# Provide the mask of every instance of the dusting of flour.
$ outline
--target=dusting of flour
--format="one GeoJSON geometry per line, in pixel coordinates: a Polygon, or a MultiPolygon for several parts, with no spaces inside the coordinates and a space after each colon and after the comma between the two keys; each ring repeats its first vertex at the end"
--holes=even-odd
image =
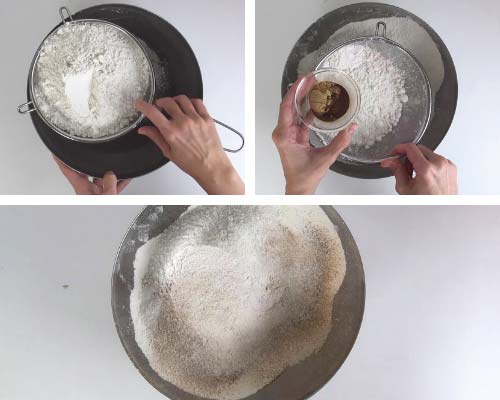
{"type": "Polygon", "coordinates": [[[154,370],[162,377],[185,391],[201,397],[222,400],[235,400],[249,396],[273,381],[288,367],[294,366],[323,347],[331,329],[333,300],[343,281],[346,270],[343,248],[334,226],[320,207],[234,206],[199,206],[188,210],[162,234],[150,240],[137,251],[134,263],[135,277],[130,303],[136,341],[154,370]]]}
{"type": "Polygon", "coordinates": [[[124,33],[110,26],[98,23],[87,22],[63,25],[43,43],[34,75],[34,96],[42,114],[54,125],[73,136],[94,138],[98,138],[114,134],[127,127],[139,117],[135,107],[135,101],[139,98],[145,98],[149,90],[149,65],[140,47],[124,33]]]}

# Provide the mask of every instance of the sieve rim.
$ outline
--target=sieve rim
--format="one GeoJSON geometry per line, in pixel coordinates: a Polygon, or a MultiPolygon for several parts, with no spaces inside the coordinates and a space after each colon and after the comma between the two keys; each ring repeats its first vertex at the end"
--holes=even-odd
{"type": "Polygon", "coordinates": [[[33,105],[34,109],[43,121],[54,131],[65,138],[73,141],[92,144],[108,142],[123,136],[138,127],[141,122],[145,119],[145,115],[141,113],[138,118],[127,127],[113,134],[97,138],[82,137],[71,134],[61,129],[47,119],[39,107],[34,92],[34,77],[37,64],[40,57],[42,48],[48,39],[55,35],[63,26],[90,23],[107,25],[121,32],[138,45],[147,62],[149,68],[150,92],[147,98],[148,102],[152,103],[155,97],[156,89],[156,78],[152,62],[146,50],[140,41],[130,32],[118,25],[101,19],[79,19],[65,22],[54,29],[42,42],[38,48],[31,64],[29,78],[29,88],[31,100],[30,100],[33,105]]]}
{"type": "MultiPolygon", "coordinates": [[[[397,48],[408,56],[415,64],[423,77],[427,95],[428,104],[426,117],[423,125],[419,132],[411,143],[418,144],[424,135],[430,123],[433,110],[433,104],[432,89],[429,78],[423,66],[412,53],[397,42],[386,37],[384,31],[384,36],[361,36],[342,43],[336,47],[321,59],[314,71],[316,71],[322,68],[322,64],[331,56],[342,48],[357,42],[366,41],[382,41],[397,48]]],[[[385,160],[389,159],[394,157],[389,156],[384,158],[376,159],[362,158],[346,154],[344,150],[340,154],[340,158],[347,162],[362,164],[378,164],[385,160]]]]}

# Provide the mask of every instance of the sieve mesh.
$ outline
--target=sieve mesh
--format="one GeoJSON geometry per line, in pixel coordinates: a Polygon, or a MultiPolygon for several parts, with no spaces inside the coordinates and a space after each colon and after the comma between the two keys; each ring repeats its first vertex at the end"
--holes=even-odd
{"type": "MultiPolygon", "coordinates": [[[[335,49],[322,60],[317,69],[324,68],[328,58],[340,49],[350,46],[366,46],[378,52],[386,58],[391,60],[400,71],[405,83],[405,89],[409,99],[407,103],[403,104],[402,114],[398,124],[394,127],[392,131],[383,137],[381,141],[368,148],[357,145],[351,145],[341,154],[340,159],[345,162],[352,163],[374,164],[390,157],[393,149],[397,145],[403,143],[417,143],[423,135],[429,123],[432,110],[432,95],[429,80],[423,68],[415,58],[406,50],[398,44],[382,36],[374,36],[372,37],[362,37],[345,43],[335,49]]],[[[331,136],[323,133],[312,131],[311,140],[312,145],[316,147],[324,146],[325,142],[331,141],[331,136]]],[[[361,105],[363,101],[363,94],[361,94],[361,105]]]]}
{"type": "MultiPolygon", "coordinates": [[[[63,25],[53,31],[44,41],[40,46],[35,56],[31,69],[29,86],[30,88],[31,100],[35,108],[29,111],[37,111],[42,119],[52,130],[69,139],[76,141],[91,143],[96,143],[109,141],[120,137],[136,128],[144,119],[144,115],[140,114],[129,126],[117,132],[113,132],[98,138],[80,137],[65,131],[51,122],[44,114],[38,105],[37,101],[39,94],[35,91],[38,75],[38,61],[40,56],[40,52],[47,39],[57,34],[58,30],[62,28],[63,25]]],[[[148,87],[146,100],[151,103],[154,98],[156,90],[156,81],[155,73],[150,56],[140,41],[129,32],[119,26],[104,20],[89,19],[75,20],[71,19],[68,23],[63,18],[63,24],[70,24],[74,25],[81,24],[96,24],[105,25],[118,31],[141,49],[141,51],[147,61],[149,68],[150,83],[148,87]]]]}

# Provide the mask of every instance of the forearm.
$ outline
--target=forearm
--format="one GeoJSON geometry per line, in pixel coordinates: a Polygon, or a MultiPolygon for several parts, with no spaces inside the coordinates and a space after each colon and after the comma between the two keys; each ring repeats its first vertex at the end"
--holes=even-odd
{"type": "Polygon", "coordinates": [[[230,163],[212,171],[197,179],[195,178],[202,188],[210,195],[245,195],[245,187],[243,182],[239,175],[232,165],[230,163]]]}

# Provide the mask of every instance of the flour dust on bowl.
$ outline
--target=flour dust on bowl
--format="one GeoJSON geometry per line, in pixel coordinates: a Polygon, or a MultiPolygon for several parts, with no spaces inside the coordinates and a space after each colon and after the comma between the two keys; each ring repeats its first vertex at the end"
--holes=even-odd
{"type": "Polygon", "coordinates": [[[339,369],[353,346],[360,328],[364,307],[364,276],[360,255],[348,228],[332,207],[256,206],[152,206],[146,208],[135,220],[123,240],[116,260],[112,282],[112,305],[115,322],[120,339],[131,360],[148,381],[163,394],[174,400],[269,400],[273,399],[302,400],[309,397],[325,384],[339,369]]]}
{"type": "MultiPolygon", "coordinates": [[[[435,150],[448,132],[454,117],[458,96],[458,82],[453,60],[445,44],[436,32],[421,18],[401,8],[381,3],[357,3],[333,10],[313,23],[297,41],[288,58],[284,69],[282,83],[282,96],[286,94],[288,88],[299,76],[311,73],[321,68],[334,68],[343,70],[355,80],[361,92],[361,107],[356,121],[360,126],[351,145],[330,168],[336,172],[353,177],[367,179],[376,179],[391,176],[391,170],[382,168],[378,162],[390,155],[393,145],[404,142],[417,142],[435,150]],[[427,98],[424,81],[426,75],[429,82],[431,107],[429,117],[426,123],[427,98]],[[360,60],[365,60],[366,71],[360,68],[360,60]],[[376,34],[377,23],[385,23],[386,35],[382,24],[376,34]],[[364,37],[369,45],[358,46],[364,37]]],[[[311,132],[311,143],[318,148],[331,140],[332,135],[311,132]]]]}
{"type": "Polygon", "coordinates": [[[125,29],[108,21],[93,19],[74,20],[64,6],[60,11],[63,24],[51,33],[40,46],[32,63],[29,78],[29,88],[32,101],[19,107],[21,113],[36,111],[40,116],[54,131],[71,140],[94,143],[113,140],[126,134],[138,126],[144,118],[134,107],[135,101],[140,98],[151,103],[155,95],[155,74],[151,60],[141,42],[125,29]],[[69,15],[69,22],[65,17],[65,13],[69,15]]]}

